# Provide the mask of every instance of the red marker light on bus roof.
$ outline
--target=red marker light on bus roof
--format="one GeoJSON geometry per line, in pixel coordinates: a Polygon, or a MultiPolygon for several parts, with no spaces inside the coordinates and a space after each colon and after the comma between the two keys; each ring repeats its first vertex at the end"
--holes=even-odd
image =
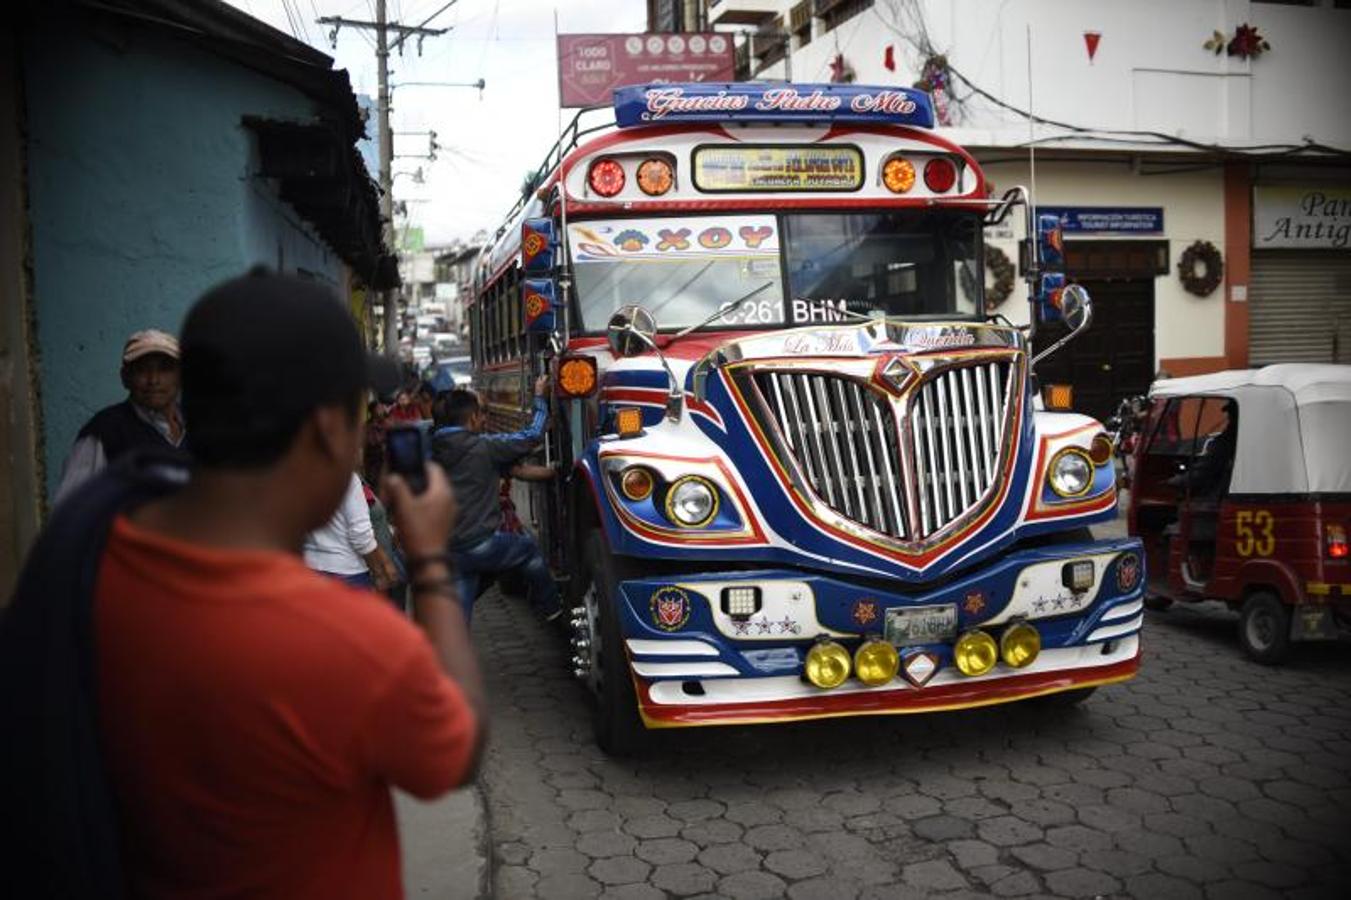
{"type": "Polygon", "coordinates": [[[606,158],[596,161],[590,168],[588,175],[588,180],[591,187],[597,194],[603,197],[613,197],[623,189],[626,178],[622,165],[615,160],[606,158]]]}
{"type": "Polygon", "coordinates": [[[924,177],[926,185],[933,193],[944,193],[953,187],[957,179],[957,169],[950,159],[939,157],[928,161],[924,168],[924,177]]]}

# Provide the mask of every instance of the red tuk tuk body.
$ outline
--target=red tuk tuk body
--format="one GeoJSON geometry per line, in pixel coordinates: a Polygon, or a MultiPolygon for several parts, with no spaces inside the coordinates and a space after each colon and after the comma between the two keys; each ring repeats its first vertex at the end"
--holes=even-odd
{"type": "Polygon", "coordinates": [[[1150,390],[1151,409],[1134,458],[1135,477],[1128,510],[1128,530],[1143,541],[1147,559],[1149,605],[1159,609],[1174,601],[1220,600],[1240,612],[1240,641],[1247,653],[1259,662],[1276,663],[1285,656],[1292,641],[1334,639],[1351,628],[1351,557],[1348,553],[1348,533],[1351,529],[1351,366],[1293,364],[1160,381],[1150,390]]]}

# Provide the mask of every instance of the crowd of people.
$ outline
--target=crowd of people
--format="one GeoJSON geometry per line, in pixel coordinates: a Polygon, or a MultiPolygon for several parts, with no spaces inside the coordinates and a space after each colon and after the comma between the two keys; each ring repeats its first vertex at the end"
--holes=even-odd
{"type": "Polygon", "coordinates": [[[399,855],[389,787],[431,798],[471,778],[482,747],[485,711],[478,665],[467,633],[474,603],[487,580],[518,571],[540,616],[560,615],[558,592],[544,554],[503,503],[502,478],[552,479],[554,469],[527,461],[541,443],[548,412],[548,378],[537,381],[531,423],[510,435],[489,433],[482,401],[467,388],[435,395],[428,386],[402,382],[386,361],[369,356],[338,298],[315,283],[256,270],[211,290],[191,308],[178,338],[160,331],[137,331],[121,349],[121,377],[128,399],[100,411],[81,429],[67,461],[47,526],[30,553],[0,627],[0,711],[15,737],[0,748],[0,806],[7,810],[0,842],[17,863],[5,865],[0,885],[40,884],[38,895],[81,897],[224,895],[366,898],[400,896],[399,855]],[[430,451],[422,488],[387,470],[385,437],[390,427],[425,427],[430,451]]]}

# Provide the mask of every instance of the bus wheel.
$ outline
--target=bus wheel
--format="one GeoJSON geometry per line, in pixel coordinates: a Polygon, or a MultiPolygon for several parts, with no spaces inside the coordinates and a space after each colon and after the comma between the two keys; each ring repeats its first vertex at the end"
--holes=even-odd
{"type": "Polygon", "coordinates": [[[588,690],[592,706],[593,730],[598,746],[607,754],[618,756],[632,755],[646,745],[647,731],[638,714],[637,700],[632,677],[624,650],[616,608],[619,601],[616,562],[606,547],[602,533],[596,529],[588,535],[584,545],[582,610],[578,614],[578,623],[586,632],[586,646],[574,648],[577,652],[574,662],[588,690]]]}
{"type": "Polygon", "coordinates": [[[1273,665],[1280,662],[1287,656],[1290,645],[1290,613],[1277,596],[1268,591],[1258,591],[1248,597],[1240,611],[1239,637],[1242,648],[1251,659],[1265,665],[1273,665]]]}

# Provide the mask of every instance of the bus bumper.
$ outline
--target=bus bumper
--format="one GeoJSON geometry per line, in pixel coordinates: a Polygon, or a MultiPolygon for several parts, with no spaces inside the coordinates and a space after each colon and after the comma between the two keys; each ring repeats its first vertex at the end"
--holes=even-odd
{"type": "Polygon", "coordinates": [[[635,579],[622,582],[620,620],[642,720],[650,728],[782,721],[971,708],[1129,680],[1138,671],[1143,610],[1144,560],[1138,539],[1125,539],[1015,551],[937,587],[917,588],[898,582],[867,584],[790,569],[720,572],[635,579]],[[901,646],[902,670],[887,683],[869,687],[851,676],[836,688],[822,689],[803,677],[806,653],[817,640],[834,640],[851,653],[870,636],[901,646]],[[1006,629],[1021,622],[1035,627],[1042,647],[1033,661],[1015,669],[1002,660],[983,675],[964,675],[953,662],[955,636],[976,629],[998,640],[1006,629]],[[941,638],[924,641],[905,634],[906,622],[917,616],[956,622],[941,638]]]}

